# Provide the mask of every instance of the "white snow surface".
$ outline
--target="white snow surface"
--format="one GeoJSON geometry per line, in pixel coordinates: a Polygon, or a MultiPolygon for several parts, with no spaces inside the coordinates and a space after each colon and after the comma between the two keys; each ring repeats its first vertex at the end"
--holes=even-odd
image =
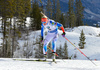
{"type": "MultiPolygon", "coordinates": [[[[59,59],[59,61],[57,58],[56,62],[57,60],[57,64],[55,63],[47,62],[43,62],[29,61],[20,61],[14,60],[11,58],[0,58],[0,70],[100,70],[100,61],[92,61],[97,65],[95,65],[89,61],[87,60],[63,60],[59,59]]],[[[50,60],[49,58],[48,60],[50,60]]]]}

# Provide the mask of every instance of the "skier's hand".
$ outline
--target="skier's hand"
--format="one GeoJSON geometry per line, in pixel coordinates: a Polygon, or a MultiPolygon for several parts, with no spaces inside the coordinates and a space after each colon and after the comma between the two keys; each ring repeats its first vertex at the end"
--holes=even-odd
{"type": "Polygon", "coordinates": [[[43,37],[41,37],[41,44],[43,44],[43,37]]]}
{"type": "Polygon", "coordinates": [[[43,41],[43,37],[41,35],[41,41],[43,41]]]}
{"type": "Polygon", "coordinates": [[[63,32],[62,35],[64,38],[66,33],[64,32],[63,32]]]}

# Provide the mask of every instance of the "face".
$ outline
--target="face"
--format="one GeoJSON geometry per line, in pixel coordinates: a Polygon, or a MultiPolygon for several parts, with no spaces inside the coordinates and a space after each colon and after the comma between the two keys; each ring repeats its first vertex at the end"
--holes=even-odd
{"type": "Polygon", "coordinates": [[[44,25],[46,25],[48,21],[47,18],[42,18],[41,21],[43,24],[44,25]]]}

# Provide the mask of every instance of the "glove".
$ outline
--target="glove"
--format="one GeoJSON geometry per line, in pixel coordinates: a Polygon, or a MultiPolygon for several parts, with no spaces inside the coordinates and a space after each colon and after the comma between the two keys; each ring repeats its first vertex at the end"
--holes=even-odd
{"type": "Polygon", "coordinates": [[[64,38],[66,33],[64,32],[63,32],[62,35],[64,38]]]}

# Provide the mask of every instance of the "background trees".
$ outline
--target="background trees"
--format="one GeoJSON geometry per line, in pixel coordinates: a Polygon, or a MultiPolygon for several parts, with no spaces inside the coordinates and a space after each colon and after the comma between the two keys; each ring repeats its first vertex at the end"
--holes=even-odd
{"type": "Polygon", "coordinates": [[[72,28],[70,27],[74,28],[72,27],[83,25],[83,23],[84,13],[83,15],[84,7],[83,8],[82,4],[81,0],[74,0],[76,1],[72,0],[69,0],[68,5],[68,10],[66,15],[66,13],[62,13],[61,10],[60,1],[58,0],[48,0],[47,2],[46,9],[46,13],[49,18],[51,18],[57,22],[59,22],[63,24],[63,26],[69,27],[72,28]]]}
{"type": "Polygon", "coordinates": [[[5,57],[13,57],[13,53],[16,49],[17,45],[18,47],[18,42],[17,41],[21,33],[22,32],[18,32],[22,30],[20,29],[23,28],[24,22],[26,18],[27,14],[29,14],[29,12],[31,8],[30,5],[31,7],[30,2],[30,0],[27,0],[27,4],[25,0],[0,0],[0,13],[1,11],[0,15],[2,18],[2,27],[3,39],[2,37],[3,41],[2,46],[2,51],[3,55],[0,56],[5,57]]]}

